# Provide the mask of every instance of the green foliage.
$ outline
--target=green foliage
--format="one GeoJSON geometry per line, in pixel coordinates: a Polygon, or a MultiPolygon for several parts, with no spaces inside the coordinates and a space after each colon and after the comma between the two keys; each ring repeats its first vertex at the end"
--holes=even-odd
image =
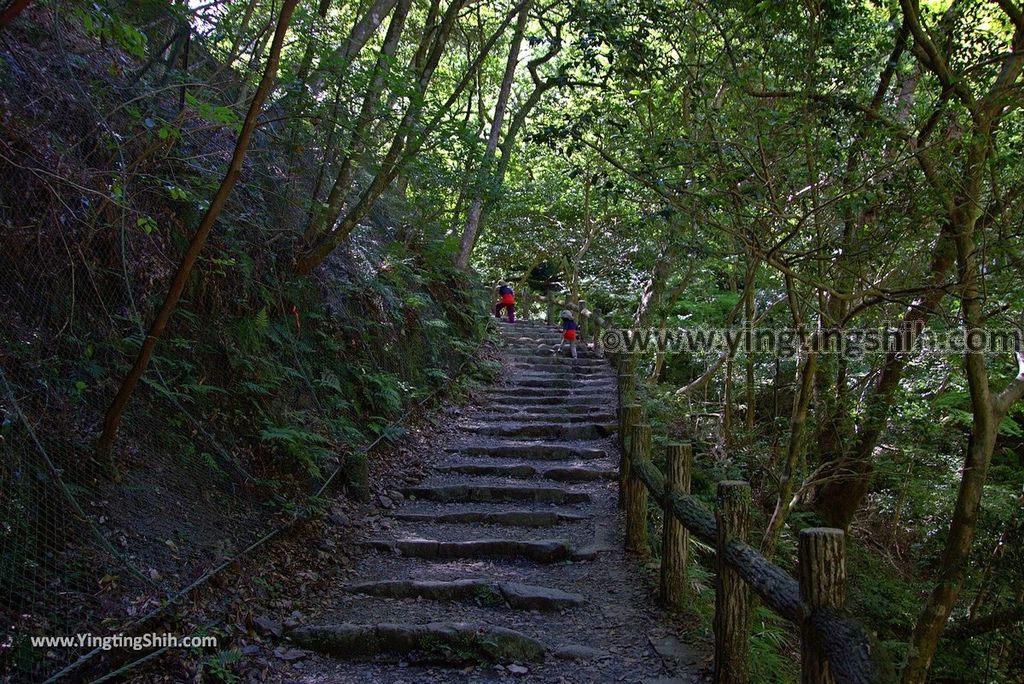
{"type": "Polygon", "coordinates": [[[263,442],[280,445],[288,456],[294,459],[312,475],[316,477],[320,477],[320,458],[330,453],[329,449],[330,441],[325,437],[319,434],[299,428],[287,426],[276,426],[262,429],[259,434],[260,438],[263,442]]]}
{"type": "Polygon", "coordinates": [[[186,102],[196,113],[200,117],[208,121],[221,124],[236,133],[240,132],[242,126],[242,122],[235,109],[227,106],[201,101],[191,93],[186,93],[186,102]]]}
{"type": "Polygon", "coordinates": [[[95,0],[73,10],[76,16],[87,34],[98,38],[105,42],[110,42],[114,43],[131,55],[140,58],[146,56],[147,44],[147,39],[144,33],[123,19],[118,12],[108,9],[106,2],[95,0]]]}
{"type": "Polygon", "coordinates": [[[236,649],[220,651],[207,657],[203,662],[203,671],[216,681],[226,684],[233,684],[239,681],[239,677],[233,671],[232,666],[239,662],[242,657],[241,652],[236,649]]]}
{"type": "Polygon", "coordinates": [[[799,680],[799,667],[794,656],[799,650],[799,639],[794,637],[792,626],[766,607],[758,606],[753,612],[751,634],[749,644],[752,681],[767,684],[785,684],[799,680]]]}

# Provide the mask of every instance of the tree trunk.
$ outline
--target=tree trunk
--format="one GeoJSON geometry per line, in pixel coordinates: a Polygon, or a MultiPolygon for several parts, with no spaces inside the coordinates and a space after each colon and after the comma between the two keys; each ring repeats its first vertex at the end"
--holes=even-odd
{"type": "MultiPolygon", "coordinates": [[[[755,376],[755,356],[752,336],[754,321],[754,288],[750,288],[744,295],[744,317],[746,328],[744,336],[745,340],[745,380],[744,384],[746,408],[745,415],[745,427],[749,437],[753,432],[755,414],[754,410],[756,399],[755,376]]],[[[752,258],[748,254],[748,259],[752,258]]]]}
{"type": "Polygon", "coordinates": [[[329,194],[326,205],[310,223],[303,238],[309,243],[317,236],[327,232],[341,211],[350,190],[356,161],[366,148],[366,138],[385,84],[390,64],[397,50],[411,4],[411,0],[399,0],[390,23],[388,31],[374,67],[373,77],[366,91],[354,126],[348,142],[348,149],[329,194]]]}
{"type": "MultiPolygon", "coordinates": [[[[967,350],[964,354],[965,373],[971,398],[973,419],[960,485],[943,553],[938,570],[938,580],[920,614],[911,638],[907,664],[902,675],[903,684],[922,684],[925,680],[940,637],[960,593],[966,573],[982,494],[995,445],[999,424],[1014,399],[1014,385],[997,400],[992,397],[983,351],[967,350]]],[[[980,281],[976,247],[973,236],[981,207],[977,200],[981,192],[983,170],[991,140],[990,131],[984,122],[977,126],[967,160],[966,191],[968,201],[957,207],[953,217],[958,268],[962,290],[961,316],[965,331],[982,330],[985,323],[984,295],[980,281]]],[[[1018,379],[1024,375],[1024,367],[1018,379]]]]}
{"type": "MultiPolygon", "coordinates": [[[[351,62],[359,53],[376,31],[385,18],[397,4],[398,0],[375,0],[367,12],[353,27],[347,40],[337,48],[324,60],[324,64],[331,65],[336,74],[344,73],[351,62]]],[[[322,92],[328,72],[326,68],[320,66],[309,79],[309,90],[314,98],[322,92]]]]}
{"type": "MultiPolygon", "coordinates": [[[[414,153],[406,150],[407,142],[421,111],[426,92],[457,16],[463,0],[454,0],[446,11],[440,27],[436,32],[428,29],[422,38],[415,61],[424,63],[417,79],[417,93],[412,97],[378,172],[357,202],[348,212],[338,227],[318,235],[310,235],[307,244],[311,243],[296,259],[295,271],[297,275],[304,275],[322,262],[351,232],[366,215],[393,180],[404,162],[414,153]]],[[[328,229],[334,222],[330,219],[325,225],[328,229]]]]}
{"type": "MultiPolygon", "coordinates": [[[[500,188],[503,184],[519,132],[525,125],[529,115],[540,102],[547,91],[566,82],[562,78],[541,79],[538,73],[539,67],[553,59],[561,50],[561,24],[556,26],[552,47],[546,53],[529,61],[527,67],[534,84],[534,89],[512,117],[508,128],[498,147],[497,167],[493,181],[493,187],[500,188]]],[[[486,226],[486,217],[493,202],[485,202],[482,206],[474,248],[486,226]]]]}
{"type": "Polygon", "coordinates": [[[522,42],[532,2],[527,2],[521,9],[511,43],[505,70],[501,84],[498,98],[478,181],[481,185],[476,188],[469,210],[466,224],[455,264],[461,268],[466,268],[477,239],[483,207],[484,194],[490,190],[490,184],[493,179],[491,171],[499,141],[519,57],[522,42]]]}
{"type": "Polygon", "coordinates": [[[18,14],[26,8],[29,3],[29,0],[15,0],[4,12],[0,13],[0,27],[4,26],[14,19],[18,14]]]}
{"type": "MultiPolygon", "coordinates": [[[[893,399],[910,355],[897,350],[888,352],[877,383],[868,401],[864,417],[861,421],[855,445],[849,453],[836,459],[821,471],[822,484],[815,488],[811,499],[814,508],[831,526],[846,530],[868,489],[872,468],[872,455],[886,424],[893,399]]],[[[954,263],[954,249],[949,236],[953,229],[947,224],[941,230],[936,242],[930,267],[930,290],[909,306],[901,322],[901,328],[906,331],[908,347],[912,348],[920,332],[945,295],[944,283],[954,263]]]]}
{"type": "MultiPolygon", "coordinates": [[[[300,276],[309,272],[318,265],[339,245],[345,240],[357,224],[370,210],[401,169],[419,150],[432,132],[437,128],[446,113],[456,102],[470,81],[478,64],[483,61],[509,23],[529,0],[524,1],[513,8],[485,45],[474,63],[466,72],[453,92],[430,121],[424,125],[416,127],[423,103],[422,95],[412,98],[377,174],[341,222],[333,231],[319,237],[314,244],[304,249],[297,255],[294,268],[295,274],[300,276]],[[417,127],[417,134],[415,138],[410,135],[417,127]]],[[[420,79],[421,95],[425,91],[445,45],[462,2],[455,0],[447,12],[432,44],[422,43],[419,53],[429,50],[420,79]]]]}
{"type": "MultiPolygon", "coordinates": [[[[272,16],[267,24],[261,32],[257,40],[258,45],[254,49],[249,62],[249,69],[253,70],[258,63],[271,37],[270,27],[273,21],[272,16]]],[[[250,84],[247,78],[243,78],[243,83],[236,100],[234,106],[239,108],[246,106],[246,102],[249,100],[250,84]]]]}
{"type": "Polygon", "coordinates": [[[225,69],[229,69],[237,58],[241,51],[242,42],[250,24],[258,0],[250,0],[245,10],[237,32],[227,58],[222,66],[218,68],[217,73],[225,69]]]}
{"type": "Polygon", "coordinates": [[[263,104],[271,90],[277,73],[281,51],[290,20],[299,0],[285,0],[277,24],[271,48],[261,81],[247,113],[226,174],[208,209],[194,235],[171,283],[169,291],[152,324],[131,370],[122,384],[105,417],[104,428],[96,446],[102,461],[109,461],[113,471],[112,447],[127,403],[147,367],[156,346],[184,290],[195,263],[241,172],[244,159],[263,104]]]}
{"type": "MultiPolygon", "coordinates": [[[[984,351],[967,348],[964,353],[964,363],[972,409],[972,427],[959,489],[938,573],[938,580],[920,614],[911,637],[907,660],[902,676],[903,684],[923,684],[942,633],[962,588],[965,577],[982,494],[996,441],[998,426],[1012,405],[1024,395],[1024,353],[1017,351],[1018,375],[998,395],[993,397],[987,371],[984,351]]],[[[953,236],[961,291],[961,318],[968,341],[973,330],[982,330],[986,322],[985,296],[974,235],[982,212],[981,199],[990,156],[993,152],[993,133],[1002,114],[1020,102],[1020,95],[1011,96],[1024,69],[1024,14],[1011,3],[999,3],[1015,27],[1008,56],[1004,58],[999,73],[983,97],[976,99],[963,88],[954,93],[971,112],[972,128],[955,195],[945,194],[953,236]]],[[[920,53],[928,57],[921,62],[948,88],[953,88],[953,77],[943,55],[922,27],[919,10],[914,0],[901,0],[901,9],[920,53]]]]}
{"type": "Polygon", "coordinates": [[[789,438],[786,457],[779,482],[776,503],[762,540],[761,552],[770,561],[774,556],[782,529],[791,510],[794,487],[794,479],[801,454],[803,453],[806,432],[805,427],[811,397],[813,393],[813,382],[818,355],[812,351],[807,354],[800,375],[801,379],[800,388],[794,399],[792,414],[790,421],[789,438]]]}
{"type": "Polygon", "coordinates": [[[332,0],[321,0],[318,8],[317,15],[319,22],[315,17],[311,22],[309,38],[298,70],[296,74],[296,81],[299,88],[301,89],[306,87],[307,81],[311,68],[316,46],[320,36],[323,21],[325,20],[332,4],[332,0]]]}

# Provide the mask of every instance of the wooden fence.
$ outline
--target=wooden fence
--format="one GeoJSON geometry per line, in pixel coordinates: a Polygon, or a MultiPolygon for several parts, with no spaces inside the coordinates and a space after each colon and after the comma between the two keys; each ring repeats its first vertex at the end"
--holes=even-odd
{"type": "Polygon", "coordinates": [[[752,592],[767,606],[799,628],[801,640],[801,680],[806,684],[863,684],[881,681],[880,672],[872,657],[870,638],[858,624],[842,615],[845,591],[844,531],[834,528],[810,528],[799,531],[798,578],[794,578],[746,543],[751,495],[748,483],[740,481],[718,482],[715,511],[711,512],[689,494],[692,444],[668,444],[664,476],[651,461],[651,427],[643,422],[641,405],[634,403],[636,383],[629,357],[613,354],[618,371],[620,468],[620,500],[626,515],[626,551],[645,553],[648,547],[647,533],[648,497],[663,510],[660,595],[666,607],[680,607],[686,602],[689,534],[715,548],[714,682],[739,684],[749,681],[748,649],[752,592]]]}

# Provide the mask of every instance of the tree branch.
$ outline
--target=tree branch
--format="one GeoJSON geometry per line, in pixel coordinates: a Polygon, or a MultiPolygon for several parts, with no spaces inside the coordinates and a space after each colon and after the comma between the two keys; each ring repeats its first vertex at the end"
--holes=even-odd
{"type": "Polygon", "coordinates": [[[1018,365],[1018,374],[993,400],[993,405],[999,419],[1006,415],[1008,411],[1016,401],[1020,400],[1024,393],[1024,352],[1018,350],[1015,354],[1018,365]]]}

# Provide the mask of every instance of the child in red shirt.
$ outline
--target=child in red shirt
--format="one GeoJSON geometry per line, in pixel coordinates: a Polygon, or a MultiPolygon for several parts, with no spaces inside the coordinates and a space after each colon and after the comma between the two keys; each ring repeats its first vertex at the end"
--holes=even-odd
{"type": "Polygon", "coordinates": [[[500,318],[503,309],[506,311],[509,323],[515,323],[515,318],[514,314],[515,308],[515,299],[513,290],[505,281],[499,282],[498,292],[499,300],[495,307],[495,316],[500,318]]]}

